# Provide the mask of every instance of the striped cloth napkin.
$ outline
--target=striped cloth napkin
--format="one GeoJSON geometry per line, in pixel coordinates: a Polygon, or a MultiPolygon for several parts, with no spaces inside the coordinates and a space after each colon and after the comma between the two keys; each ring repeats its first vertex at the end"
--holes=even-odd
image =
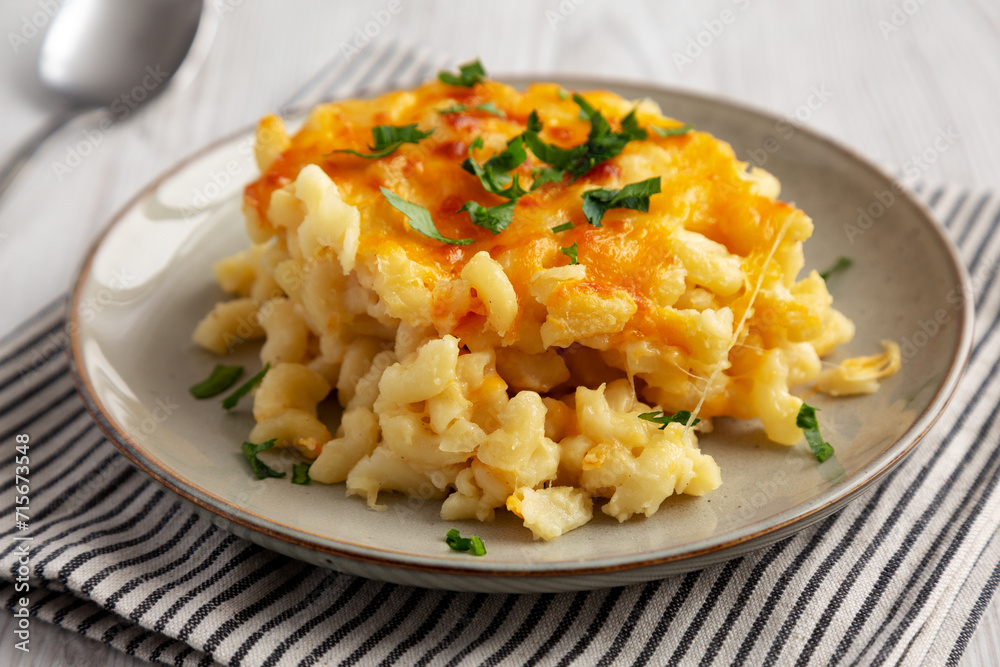
{"type": "MultiPolygon", "coordinates": [[[[1000,339],[1000,285],[994,285],[1000,256],[1000,197],[939,189],[921,194],[958,243],[977,290],[977,336],[969,370],[945,414],[908,459],[865,497],[816,525],[760,551],[696,572],[630,587],[562,594],[509,595],[465,594],[400,586],[332,572],[268,551],[210,524],[131,466],[91,421],[68,376],[63,299],[51,304],[0,343],[0,598],[8,611],[19,607],[20,585],[29,584],[30,615],[110,645],[147,661],[176,665],[520,665],[697,664],[701,665],[956,664],[1000,580],[1000,501],[997,496],[1000,339]],[[17,435],[30,435],[30,531],[17,530],[14,512],[17,435]]],[[[427,63],[373,51],[364,76],[343,67],[320,73],[320,87],[329,91],[360,82],[386,83],[406,72],[425,72],[427,63]]]]}

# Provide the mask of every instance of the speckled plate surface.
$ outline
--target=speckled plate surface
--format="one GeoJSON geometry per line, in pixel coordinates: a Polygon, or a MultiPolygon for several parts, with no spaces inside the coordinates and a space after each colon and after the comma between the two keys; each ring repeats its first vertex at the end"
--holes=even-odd
{"type": "MultiPolygon", "coordinates": [[[[891,178],[849,150],[777,118],[720,100],[645,85],[582,80],[562,81],[572,89],[608,88],[630,98],[652,97],[666,113],[730,142],[740,158],[767,168],[783,182],[782,198],[801,206],[815,220],[815,235],[806,245],[806,269],[829,267],[840,255],[854,259],[854,267],[829,281],[836,306],[857,323],[857,334],[831,360],[876,352],[882,339],[894,339],[903,346],[903,368],[873,396],[835,399],[814,395],[823,431],[838,455],[819,465],[804,444],[790,448],[769,443],[755,424],[717,419],[715,432],[700,437],[702,450],[714,456],[723,471],[723,487],[703,498],[670,497],[653,517],[619,523],[597,511],[593,522],[550,543],[535,542],[514,516],[504,513],[492,524],[442,522],[438,502],[390,497],[388,512],[374,513],[358,498],[346,498],[343,485],[294,486],[285,479],[255,480],[238,447],[253,425],[249,400],[230,415],[215,400],[194,401],[186,391],[219,360],[189,342],[195,323],[223,296],[209,273],[213,260],[247,246],[238,204],[242,185],[256,177],[250,131],[225,140],[183,162],[144,191],[115,218],[82,267],[69,312],[74,376],[90,411],[111,440],[138,467],[228,530],[276,551],[344,572],[407,584],[472,591],[556,591],[629,584],[705,567],[772,543],[814,523],[867,490],[910,452],[940,413],[964,369],[972,338],[972,290],[954,249],[924,207],[894,187],[891,178]],[[481,559],[449,550],[442,538],[451,526],[482,536],[490,553],[481,559]]],[[[256,369],[256,349],[242,350],[232,361],[256,369]]]]}

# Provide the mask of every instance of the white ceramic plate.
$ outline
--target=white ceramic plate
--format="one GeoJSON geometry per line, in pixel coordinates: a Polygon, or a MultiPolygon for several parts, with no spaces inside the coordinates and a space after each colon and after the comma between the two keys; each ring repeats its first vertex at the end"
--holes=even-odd
{"type": "MultiPolygon", "coordinates": [[[[741,158],[761,163],[783,182],[783,198],[796,203],[813,217],[817,230],[806,246],[807,269],[829,267],[840,255],[854,259],[854,267],[829,282],[837,307],[856,322],[858,334],[834,359],[876,352],[883,338],[903,344],[904,366],[874,396],[838,399],[814,396],[823,433],[835,445],[837,456],[819,465],[804,444],[787,448],[769,443],[754,424],[719,419],[715,433],[701,437],[701,447],[722,466],[723,487],[703,498],[670,497],[653,517],[620,524],[596,511],[593,522],[550,543],[535,542],[514,517],[505,512],[492,524],[442,522],[438,503],[394,497],[387,512],[369,511],[361,499],[345,497],[344,485],[294,486],[285,479],[255,480],[239,449],[253,424],[249,399],[231,415],[216,400],[194,401],[186,391],[219,360],[188,342],[195,324],[223,294],[214,284],[209,268],[214,260],[247,246],[238,204],[242,185],[256,177],[249,131],[218,143],[181,164],[144,191],[115,218],[82,267],[69,312],[74,374],[91,413],[113,442],[140,468],[227,529],[273,550],[341,571],[408,584],[476,591],[557,591],[625,584],[697,569],[772,543],[821,519],[872,486],[906,456],[938,416],[957,383],[968,356],[972,335],[971,288],[953,247],[922,206],[892,187],[892,179],[860,157],[804,129],[791,127],[777,118],[723,101],[642,85],[571,79],[563,84],[575,89],[608,88],[630,98],[651,97],[669,114],[731,142],[741,158]],[[490,553],[481,559],[450,550],[442,537],[453,526],[482,536],[490,553]]],[[[232,361],[257,368],[256,350],[249,349],[232,361]]]]}

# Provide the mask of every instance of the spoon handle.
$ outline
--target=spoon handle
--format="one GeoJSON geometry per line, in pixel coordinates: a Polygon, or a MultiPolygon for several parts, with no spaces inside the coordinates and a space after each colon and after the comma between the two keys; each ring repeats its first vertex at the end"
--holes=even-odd
{"type": "Polygon", "coordinates": [[[67,108],[54,115],[46,124],[28,138],[16,151],[0,170],[0,197],[1,199],[8,188],[27,161],[48,138],[85,110],[80,108],[67,108]]]}

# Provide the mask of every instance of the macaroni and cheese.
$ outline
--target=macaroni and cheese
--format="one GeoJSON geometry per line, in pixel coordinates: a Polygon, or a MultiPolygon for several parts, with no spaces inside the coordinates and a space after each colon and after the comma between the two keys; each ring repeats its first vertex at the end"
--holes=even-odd
{"type": "MultiPolygon", "coordinates": [[[[536,537],[549,540],[590,521],[595,507],[622,522],[636,514],[651,515],[673,493],[700,496],[718,487],[722,478],[713,458],[699,450],[696,433],[711,428],[711,417],[758,418],[770,439],[789,446],[803,440],[796,419],[803,402],[790,389],[821,378],[821,357],[852,337],[854,324],[834,308],[824,281],[815,271],[798,280],[812,223],[807,214],[780,200],[777,179],[738,160],[728,144],[662,115],[651,101],[632,102],[600,89],[573,96],[558,85],[539,83],[520,91],[489,79],[464,86],[439,81],[369,99],[318,105],[298,132],[289,137],[280,118],[268,115],[257,128],[256,157],[262,175],[244,190],[244,218],[252,246],[214,266],[216,281],[235,298],[218,304],[193,333],[198,345],[223,354],[243,340],[262,338],[261,360],[271,365],[254,396],[251,440],[295,448],[309,461],[312,480],[340,484],[378,510],[380,493],[392,491],[441,499],[442,518],[490,520],[499,508],[516,513],[536,537]],[[319,402],[336,399],[344,410],[339,424],[327,424],[316,415],[319,402]],[[672,421],[648,416],[688,411],[672,421]]],[[[885,358],[822,376],[838,394],[873,391],[878,378],[894,370],[890,343],[885,358]]]]}

